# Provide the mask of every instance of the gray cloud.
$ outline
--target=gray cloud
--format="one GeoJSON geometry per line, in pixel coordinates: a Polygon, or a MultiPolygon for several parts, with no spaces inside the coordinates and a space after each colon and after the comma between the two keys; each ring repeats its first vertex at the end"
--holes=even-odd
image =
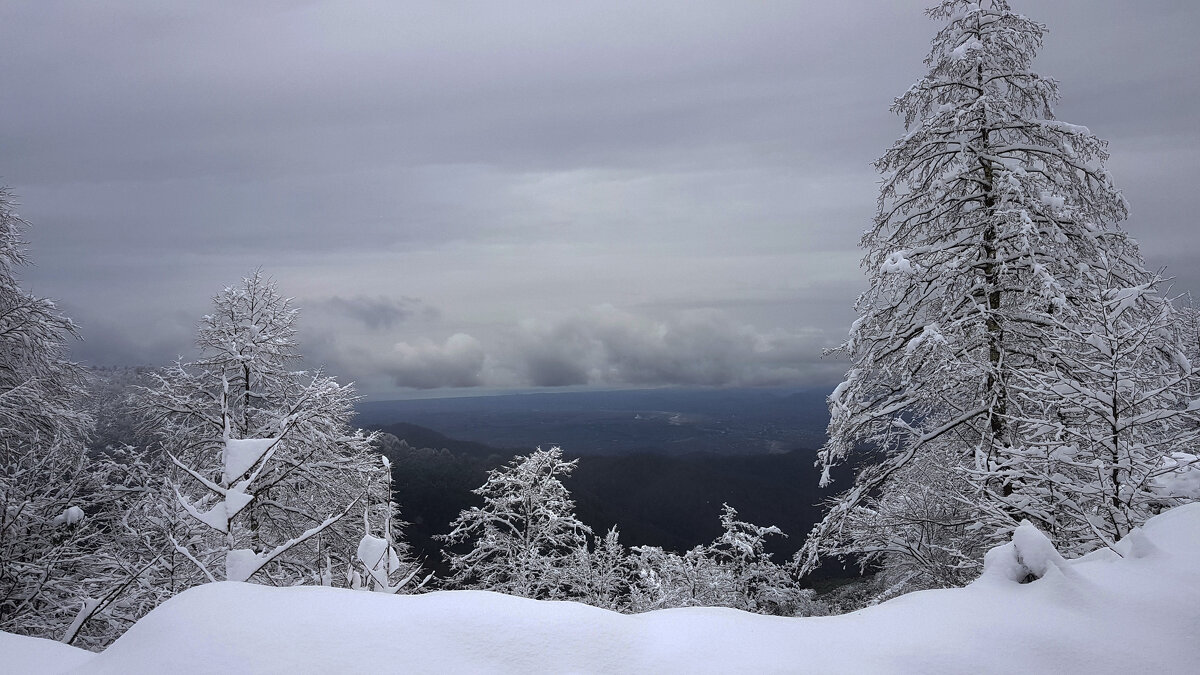
{"type": "Polygon", "coordinates": [[[396,386],[420,389],[466,387],[481,386],[484,382],[482,373],[485,356],[483,347],[478,340],[468,334],[456,333],[440,344],[425,338],[411,342],[399,342],[394,345],[392,353],[381,358],[378,364],[382,372],[391,377],[396,386]]]}
{"type": "Polygon", "coordinates": [[[816,380],[831,381],[842,365],[816,359],[826,338],[815,330],[796,333],[759,331],[718,310],[691,310],[678,312],[663,321],[604,306],[549,323],[526,322],[522,325],[515,354],[516,366],[532,386],[558,386],[592,384],[617,385],[730,385],[753,386],[785,384],[816,380]]]}
{"type": "Polygon", "coordinates": [[[307,314],[318,313],[330,314],[335,318],[343,318],[352,320],[373,331],[387,330],[395,328],[401,323],[417,317],[428,320],[435,319],[440,315],[437,309],[426,305],[418,299],[409,297],[393,298],[380,295],[375,296],[358,295],[350,297],[334,296],[319,300],[300,301],[307,314]]]}
{"type": "MultiPolygon", "coordinates": [[[[390,388],[419,389],[566,387],[595,385],[612,386],[759,386],[785,384],[829,385],[837,381],[845,364],[819,356],[824,348],[835,345],[841,338],[817,328],[761,328],[741,321],[723,309],[656,307],[648,311],[619,309],[607,304],[587,310],[544,316],[515,323],[478,327],[486,332],[482,339],[460,331],[440,340],[419,336],[388,342],[389,331],[352,332],[333,330],[308,331],[302,342],[309,362],[356,381],[361,391],[374,394],[390,388]]],[[[779,303],[762,302],[763,317],[778,312],[779,303]]],[[[816,311],[820,303],[801,304],[816,311]]]]}
{"type": "Polygon", "coordinates": [[[91,365],[112,366],[144,365],[156,366],[165,364],[177,358],[192,359],[195,354],[195,331],[199,316],[192,317],[179,312],[164,312],[139,327],[137,332],[130,331],[129,326],[112,320],[99,308],[85,308],[66,303],[60,305],[61,309],[79,325],[81,340],[69,343],[71,359],[91,365]]]}

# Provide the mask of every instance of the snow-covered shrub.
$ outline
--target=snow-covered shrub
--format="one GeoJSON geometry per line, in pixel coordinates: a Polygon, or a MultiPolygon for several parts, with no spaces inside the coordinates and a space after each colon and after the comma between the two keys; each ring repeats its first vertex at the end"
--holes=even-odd
{"type": "Polygon", "coordinates": [[[537,599],[567,597],[571,588],[570,576],[577,551],[586,550],[590,528],[576,519],[573,500],[559,479],[570,474],[578,461],[563,461],[561,448],[553,447],[547,450],[539,449],[527,456],[514,458],[510,463],[489,472],[487,481],[473,492],[483,498],[483,506],[462,511],[451,525],[451,532],[441,538],[449,545],[470,544],[470,551],[450,554],[450,564],[454,574],[451,583],[459,587],[484,589],[537,599]]]}
{"type": "Polygon", "coordinates": [[[633,580],[631,587],[631,609],[636,612],[675,607],[714,606],[735,608],[751,612],[789,616],[805,616],[818,613],[812,591],[800,588],[785,568],[775,563],[764,549],[765,537],[785,535],[775,526],[763,527],[739,520],[735,509],[725,503],[721,514],[722,534],[708,546],[697,546],[681,555],[651,546],[634,547],[632,556],[633,580]]]}
{"type": "MultiPolygon", "coordinates": [[[[392,491],[390,459],[383,455],[382,464],[388,475],[387,487],[389,497],[381,518],[383,523],[379,537],[373,534],[369,509],[363,511],[363,536],[357,546],[352,564],[347,569],[347,581],[350,588],[393,594],[418,591],[430,581],[432,573],[421,578],[422,565],[413,559],[408,544],[396,536],[396,508],[390,496],[392,491]]],[[[333,573],[329,571],[322,579],[324,585],[330,585],[333,573]]]]}

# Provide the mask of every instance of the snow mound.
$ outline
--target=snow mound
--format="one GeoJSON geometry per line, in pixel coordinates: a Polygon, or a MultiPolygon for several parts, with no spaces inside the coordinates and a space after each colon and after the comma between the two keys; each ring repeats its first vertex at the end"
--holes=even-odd
{"type": "Polygon", "coordinates": [[[983,578],[988,581],[1000,581],[1021,582],[1034,579],[1040,579],[1051,573],[1071,574],[1072,570],[1068,563],[1054,547],[1050,539],[1026,519],[1014,532],[1010,543],[991,549],[985,556],[983,578]]]}
{"type": "Polygon", "coordinates": [[[624,615],[569,602],[539,602],[485,592],[460,591],[398,596],[315,587],[274,588],[233,582],[209,584],[183,593],[152,612],[104,652],[83,663],[61,660],[59,671],[99,674],[171,673],[432,672],[542,673],[547,672],[624,673],[836,672],[841,673],[1193,673],[1200,658],[1200,503],[1159,515],[1116,546],[1073,561],[1065,561],[1032,525],[1019,527],[1013,541],[988,555],[988,573],[966,588],[909,594],[872,608],[837,617],[795,619],[760,616],[727,609],[693,608],[624,615]]]}
{"type": "Polygon", "coordinates": [[[91,660],[96,655],[91,652],[50,640],[13,634],[0,631],[0,672],[16,674],[52,673],[68,670],[91,660]]]}

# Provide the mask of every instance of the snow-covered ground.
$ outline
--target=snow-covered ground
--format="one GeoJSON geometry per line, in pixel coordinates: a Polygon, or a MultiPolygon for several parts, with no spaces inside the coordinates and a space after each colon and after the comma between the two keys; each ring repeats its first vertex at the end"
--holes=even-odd
{"type": "Polygon", "coordinates": [[[1122,556],[1107,550],[1070,562],[1062,561],[1033,528],[1020,528],[1012,543],[989,553],[985,576],[966,588],[910,594],[866,610],[837,617],[794,619],[759,616],[726,609],[695,608],[622,615],[574,603],[533,601],[485,592],[441,592],[415,596],[395,596],[317,587],[277,588],[230,582],[211,584],[185,592],[152,612],[103,653],[95,655],[41,640],[0,634],[4,672],[140,673],[497,672],[622,672],[1005,673],[1200,673],[1200,503],[1159,515],[1116,547],[1122,556]],[[1043,575],[1032,583],[1017,583],[1031,571],[1043,575]]]}

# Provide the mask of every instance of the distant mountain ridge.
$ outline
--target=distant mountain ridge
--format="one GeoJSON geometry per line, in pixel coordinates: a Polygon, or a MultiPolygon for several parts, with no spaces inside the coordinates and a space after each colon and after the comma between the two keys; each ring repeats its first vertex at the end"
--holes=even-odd
{"type": "MultiPolygon", "coordinates": [[[[398,422],[376,429],[395,436],[412,448],[445,449],[457,454],[486,457],[505,452],[503,450],[478,442],[454,439],[432,429],[415,424],[403,422],[398,422]]],[[[512,450],[513,454],[519,454],[522,450],[512,450]]]]}
{"type": "Polygon", "coordinates": [[[790,388],[744,389],[658,389],[617,391],[511,394],[491,396],[368,402],[358,405],[358,425],[376,427],[404,422],[436,430],[448,437],[498,447],[525,448],[558,445],[569,455],[680,454],[703,452],[725,455],[746,455],[780,453],[797,449],[818,447],[824,443],[827,423],[826,389],[790,388]]]}

